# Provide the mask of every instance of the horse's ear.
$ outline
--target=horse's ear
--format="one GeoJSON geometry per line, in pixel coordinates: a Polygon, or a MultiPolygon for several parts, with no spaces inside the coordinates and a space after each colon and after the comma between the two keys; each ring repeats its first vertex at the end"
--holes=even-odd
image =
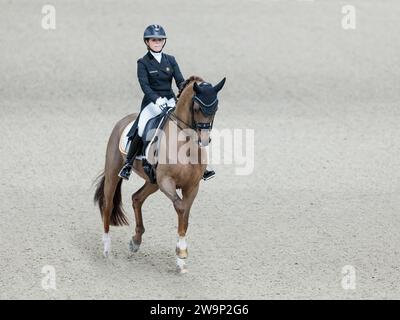
{"type": "Polygon", "coordinates": [[[198,85],[197,86],[197,82],[194,82],[193,88],[196,93],[199,93],[200,91],[200,89],[198,85]]]}
{"type": "Polygon", "coordinates": [[[226,77],[224,77],[218,84],[214,86],[214,89],[217,91],[215,92],[219,92],[223,87],[225,83],[226,79],[226,77]]]}

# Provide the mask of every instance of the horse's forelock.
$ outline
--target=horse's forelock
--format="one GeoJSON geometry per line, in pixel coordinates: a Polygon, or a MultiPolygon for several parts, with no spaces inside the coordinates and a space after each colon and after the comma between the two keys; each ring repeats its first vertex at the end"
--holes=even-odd
{"type": "Polygon", "coordinates": [[[204,81],[201,77],[193,75],[187,80],[192,81],[197,81],[204,82],[204,81]]]}

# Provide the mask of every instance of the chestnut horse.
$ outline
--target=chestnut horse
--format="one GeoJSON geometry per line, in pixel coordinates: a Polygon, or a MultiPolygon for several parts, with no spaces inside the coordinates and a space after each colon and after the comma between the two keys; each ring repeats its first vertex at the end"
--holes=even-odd
{"type": "MultiPolygon", "coordinates": [[[[200,77],[193,76],[186,80],[185,84],[178,96],[178,100],[174,111],[170,113],[163,127],[163,138],[159,144],[159,158],[165,161],[159,161],[156,168],[156,183],[151,183],[149,178],[143,170],[142,160],[135,159],[133,166],[134,172],[146,181],[144,185],[132,195],[132,202],[136,223],[135,233],[130,242],[130,250],[136,253],[142,242],[142,236],[145,231],[142,215],[142,206],[147,197],[160,189],[172,202],[178,217],[178,241],[176,246],[177,264],[178,270],[182,272],[186,270],[184,260],[188,254],[185,236],[187,231],[190,209],[199,189],[199,185],[207,164],[207,155],[203,147],[209,144],[212,125],[217,107],[217,94],[222,88],[225,82],[225,78],[215,86],[203,81],[200,77]],[[210,96],[214,95],[213,105],[205,103],[201,98],[202,94],[210,96]],[[182,198],[177,194],[177,188],[182,190],[182,198]]],[[[94,201],[98,203],[104,226],[103,242],[104,246],[104,254],[107,258],[110,250],[111,242],[109,231],[110,225],[116,226],[129,225],[122,208],[121,199],[121,189],[122,179],[117,175],[123,165],[125,156],[119,151],[119,142],[123,131],[129,123],[135,120],[139,116],[135,113],[129,115],[118,121],[112,131],[107,147],[104,172],[100,175],[95,194],[94,201]]]]}

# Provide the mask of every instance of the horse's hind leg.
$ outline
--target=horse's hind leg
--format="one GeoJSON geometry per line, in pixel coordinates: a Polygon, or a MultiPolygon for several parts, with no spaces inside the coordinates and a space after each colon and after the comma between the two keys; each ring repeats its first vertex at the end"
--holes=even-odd
{"type": "Polygon", "coordinates": [[[134,252],[138,251],[142,241],[142,234],[146,231],[143,224],[142,213],[142,206],[147,197],[152,194],[158,190],[158,185],[150,183],[146,181],[144,185],[137,191],[132,195],[132,205],[134,210],[136,223],[135,234],[130,242],[130,251],[134,252]]]}
{"type": "Polygon", "coordinates": [[[113,201],[115,192],[118,184],[121,179],[115,176],[106,175],[104,185],[104,201],[102,211],[103,209],[103,219],[104,233],[102,238],[104,247],[103,255],[107,258],[111,248],[111,238],[109,232],[111,214],[113,209],[114,204],[113,201]]]}

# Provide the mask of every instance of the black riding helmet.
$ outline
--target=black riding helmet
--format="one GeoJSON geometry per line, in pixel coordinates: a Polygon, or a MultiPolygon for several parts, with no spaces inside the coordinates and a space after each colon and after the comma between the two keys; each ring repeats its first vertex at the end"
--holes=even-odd
{"type": "MultiPolygon", "coordinates": [[[[153,38],[158,39],[164,39],[166,40],[167,38],[165,31],[163,27],[157,24],[152,24],[154,25],[149,25],[145,30],[144,32],[143,39],[147,47],[147,49],[152,51],[148,45],[147,46],[146,40],[153,38]]],[[[162,48],[159,52],[161,52],[164,47],[166,43],[166,41],[165,42],[162,48]]]]}

